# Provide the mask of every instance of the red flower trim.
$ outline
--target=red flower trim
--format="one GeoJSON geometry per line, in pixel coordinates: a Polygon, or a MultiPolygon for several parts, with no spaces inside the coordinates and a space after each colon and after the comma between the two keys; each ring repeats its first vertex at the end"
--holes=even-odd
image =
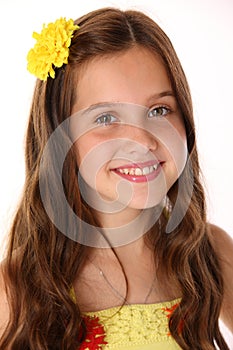
{"type": "Polygon", "coordinates": [[[94,316],[95,317],[85,316],[83,319],[85,323],[87,331],[87,335],[86,338],[81,345],[80,350],[97,350],[102,349],[102,345],[106,344],[108,343],[104,340],[105,336],[104,326],[99,322],[99,318],[94,316]]]}
{"type": "MultiPolygon", "coordinates": [[[[171,316],[176,309],[179,305],[179,303],[177,303],[175,304],[169,308],[170,307],[163,308],[163,310],[168,314],[166,315],[169,320],[171,316]]],[[[185,321],[181,320],[178,327],[178,332],[181,333],[183,328],[184,322],[185,321]]],[[[169,331],[168,335],[171,336],[171,334],[169,331]]]]}
{"type": "Polygon", "coordinates": [[[175,304],[169,308],[170,307],[163,308],[163,310],[168,314],[166,315],[168,319],[169,318],[170,318],[172,314],[179,305],[179,303],[177,303],[175,304]]]}

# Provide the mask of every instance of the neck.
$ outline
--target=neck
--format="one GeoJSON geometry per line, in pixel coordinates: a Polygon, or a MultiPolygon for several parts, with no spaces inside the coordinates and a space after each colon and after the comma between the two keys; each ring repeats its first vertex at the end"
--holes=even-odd
{"type": "Polygon", "coordinates": [[[138,258],[143,257],[148,249],[148,247],[145,242],[145,237],[143,236],[138,239],[125,245],[119,246],[120,247],[115,247],[114,249],[116,253],[119,257],[126,257],[133,256],[134,258],[138,258]]]}
{"type": "Polygon", "coordinates": [[[124,245],[114,247],[114,249],[108,248],[95,248],[91,250],[90,257],[91,260],[95,260],[100,266],[106,265],[106,262],[115,264],[119,265],[119,261],[120,261],[125,270],[137,268],[138,264],[143,265],[154,265],[154,255],[152,249],[147,245],[145,240],[145,236],[141,236],[140,238],[129,243],[124,245]]]}
{"type": "Polygon", "coordinates": [[[103,228],[118,228],[123,226],[128,225],[138,218],[137,217],[141,214],[143,210],[140,209],[126,208],[125,209],[118,211],[114,213],[109,212],[105,212],[95,211],[95,213],[100,221],[103,228]]]}
{"type": "Polygon", "coordinates": [[[145,243],[138,243],[140,242],[144,242],[144,240],[139,240],[148,232],[149,232],[156,222],[160,213],[156,207],[147,209],[139,210],[128,208],[121,212],[112,214],[96,213],[101,224],[103,236],[104,236],[109,244],[102,245],[99,243],[99,247],[107,248],[112,247],[115,249],[117,248],[121,251],[128,248],[122,248],[126,246],[130,248],[135,244],[132,243],[137,242],[135,245],[138,247],[145,243]]]}

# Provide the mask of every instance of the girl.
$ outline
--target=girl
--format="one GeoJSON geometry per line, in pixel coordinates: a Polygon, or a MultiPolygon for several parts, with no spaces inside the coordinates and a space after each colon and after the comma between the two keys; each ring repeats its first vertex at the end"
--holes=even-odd
{"type": "Polygon", "coordinates": [[[1,349],[193,349],[229,349],[219,330],[218,323],[220,316],[228,327],[233,331],[232,282],[232,266],[233,246],[231,238],[219,228],[206,221],[205,198],[201,184],[190,93],[184,73],[169,39],[153,20],[139,12],[107,8],[94,11],[73,22],[62,18],[44,28],[41,34],[33,34],[38,41],[28,56],[28,69],[38,77],[35,89],[28,126],[26,144],[26,177],[24,193],[11,230],[7,257],[1,265],[0,300],[0,345],[1,349]]]}

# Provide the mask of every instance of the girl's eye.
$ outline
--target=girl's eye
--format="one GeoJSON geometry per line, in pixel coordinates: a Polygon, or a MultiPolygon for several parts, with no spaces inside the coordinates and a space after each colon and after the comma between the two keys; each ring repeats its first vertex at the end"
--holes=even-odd
{"type": "Polygon", "coordinates": [[[156,117],[163,117],[167,115],[168,113],[169,115],[170,110],[169,108],[162,106],[158,106],[160,107],[156,107],[149,110],[148,115],[149,118],[156,117]]]}
{"type": "Polygon", "coordinates": [[[98,117],[95,121],[96,124],[101,125],[109,125],[118,121],[118,119],[114,116],[111,114],[105,113],[107,114],[104,114],[98,117]]]}

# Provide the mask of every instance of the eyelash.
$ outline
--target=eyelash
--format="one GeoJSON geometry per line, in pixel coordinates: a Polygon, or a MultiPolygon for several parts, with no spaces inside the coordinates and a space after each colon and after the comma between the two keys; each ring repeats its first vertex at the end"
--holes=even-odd
{"type": "Polygon", "coordinates": [[[161,106],[154,107],[149,110],[148,114],[148,118],[152,118],[154,117],[158,118],[162,118],[166,116],[167,114],[171,113],[171,109],[165,106],[161,105],[161,106]],[[162,115],[156,115],[158,116],[154,115],[150,116],[150,112],[151,113],[156,110],[160,110],[158,109],[162,110],[163,110],[163,111],[162,115]],[[165,109],[165,114],[164,112],[165,109]]]}

